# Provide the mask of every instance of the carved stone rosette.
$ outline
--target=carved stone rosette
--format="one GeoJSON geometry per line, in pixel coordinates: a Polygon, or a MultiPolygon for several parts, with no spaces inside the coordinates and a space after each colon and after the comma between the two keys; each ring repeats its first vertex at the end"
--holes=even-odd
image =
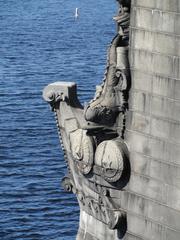
{"type": "Polygon", "coordinates": [[[125,128],[125,116],[128,109],[128,93],[131,85],[131,81],[128,57],[129,35],[130,1],[118,1],[120,5],[118,16],[113,18],[117,21],[118,28],[118,32],[112,42],[108,52],[107,66],[102,85],[97,87],[95,97],[84,110],[78,99],[76,92],[76,84],[69,82],[56,82],[45,87],[43,94],[44,99],[50,104],[55,114],[60,139],[60,143],[64,152],[64,157],[67,163],[68,171],[68,175],[62,180],[62,184],[66,191],[76,193],[80,208],[80,224],[77,239],[84,239],[88,240],[93,239],[103,240],[108,239],[122,239],[126,231],[127,227],[126,212],[121,208],[120,193],[124,188],[128,182],[130,177],[130,167],[128,149],[123,139],[125,128]]]}

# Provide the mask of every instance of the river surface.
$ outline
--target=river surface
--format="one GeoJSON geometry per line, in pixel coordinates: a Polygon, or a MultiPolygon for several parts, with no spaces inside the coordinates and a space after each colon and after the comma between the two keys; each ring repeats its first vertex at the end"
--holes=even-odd
{"type": "Polygon", "coordinates": [[[115,0],[72,0],[0,0],[0,131],[0,240],[74,240],[78,229],[79,209],[75,196],[67,193],[61,187],[60,182],[66,172],[65,162],[60,148],[54,116],[49,107],[42,99],[42,90],[47,84],[57,81],[75,81],[78,85],[78,94],[82,103],[88,102],[94,96],[95,85],[101,82],[105,66],[107,48],[116,30],[112,17],[116,14],[117,8],[115,0]],[[80,17],[75,21],[74,14],[76,6],[79,8],[80,17]]]}

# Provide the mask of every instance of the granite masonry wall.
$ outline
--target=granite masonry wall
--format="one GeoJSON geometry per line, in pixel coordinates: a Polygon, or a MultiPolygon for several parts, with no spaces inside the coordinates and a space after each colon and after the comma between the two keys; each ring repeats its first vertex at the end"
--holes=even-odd
{"type": "Polygon", "coordinates": [[[180,69],[180,0],[132,0],[131,17],[130,66],[131,64],[132,82],[129,104],[129,112],[127,115],[126,132],[125,139],[130,149],[131,175],[130,181],[124,192],[120,192],[121,206],[127,211],[128,229],[125,239],[132,240],[179,240],[180,238],[180,69]]]}

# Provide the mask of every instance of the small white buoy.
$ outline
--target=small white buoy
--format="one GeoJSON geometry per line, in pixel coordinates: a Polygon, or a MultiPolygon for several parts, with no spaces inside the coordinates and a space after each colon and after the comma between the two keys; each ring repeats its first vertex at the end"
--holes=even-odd
{"type": "Polygon", "coordinates": [[[75,10],[75,18],[78,18],[79,16],[79,9],[77,7],[75,10]]]}

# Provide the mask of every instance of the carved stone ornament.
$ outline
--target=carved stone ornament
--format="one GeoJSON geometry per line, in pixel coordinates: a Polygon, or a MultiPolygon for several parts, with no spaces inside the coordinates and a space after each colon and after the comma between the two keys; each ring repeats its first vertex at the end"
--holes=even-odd
{"type": "Polygon", "coordinates": [[[94,142],[92,137],[87,135],[87,131],[80,129],[78,129],[70,134],[70,138],[71,148],[72,155],[80,171],[84,174],[88,174],[91,170],[93,166],[94,158],[94,142]]]}
{"type": "Polygon", "coordinates": [[[110,239],[122,239],[126,231],[127,226],[126,213],[121,207],[120,194],[126,186],[130,177],[130,168],[128,148],[123,139],[123,135],[125,130],[126,112],[128,109],[128,95],[131,84],[131,77],[128,57],[129,41],[130,1],[123,1],[118,1],[120,5],[118,16],[113,18],[117,21],[118,33],[114,38],[108,51],[107,65],[103,81],[101,85],[97,87],[94,99],[84,109],[77,97],[76,84],[68,82],[56,82],[49,85],[44,89],[43,94],[44,99],[50,104],[55,114],[61,146],[63,150],[66,163],[67,161],[68,174],[63,180],[62,184],[66,191],[72,191],[77,197],[80,208],[80,224],[77,239],[96,239],[101,240],[110,239]],[[99,227],[101,233],[95,238],[91,238],[95,233],[95,229],[99,227]],[[113,233],[115,237],[111,238],[113,233]],[[86,233],[87,228],[89,229],[86,233]]]}
{"type": "Polygon", "coordinates": [[[95,154],[95,163],[94,168],[96,168],[96,172],[108,182],[116,182],[121,178],[123,170],[124,170],[124,164],[126,164],[126,158],[125,147],[123,141],[122,143],[118,137],[117,139],[102,141],[97,147],[95,154]]]}

